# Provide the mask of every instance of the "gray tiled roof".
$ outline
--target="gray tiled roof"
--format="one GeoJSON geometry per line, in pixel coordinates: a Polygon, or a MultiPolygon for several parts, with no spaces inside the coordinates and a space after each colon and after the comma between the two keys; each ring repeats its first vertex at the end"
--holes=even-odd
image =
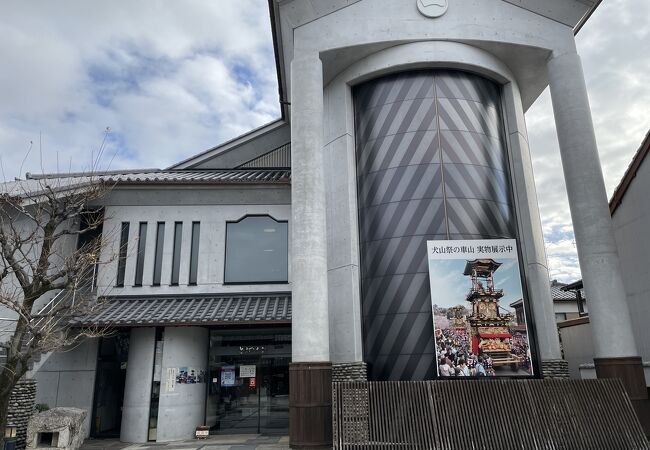
{"type": "Polygon", "coordinates": [[[163,184],[168,185],[183,184],[290,184],[291,173],[290,169],[254,169],[188,170],[161,170],[153,169],[138,171],[97,172],[91,175],[82,173],[72,174],[48,174],[42,175],[30,174],[28,179],[4,183],[0,183],[0,194],[8,194],[13,196],[38,195],[51,188],[54,192],[62,192],[86,186],[92,183],[101,182],[118,185],[163,184]]]}
{"type": "Polygon", "coordinates": [[[203,324],[227,324],[271,322],[289,322],[291,318],[291,293],[274,293],[272,294],[248,294],[185,296],[166,297],[162,296],[118,297],[104,299],[103,304],[97,311],[76,321],[79,325],[106,325],[117,326],[203,324]]]}
{"type": "Polygon", "coordinates": [[[154,183],[158,182],[169,183],[257,183],[289,182],[290,178],[290,169],[221,169],[219,170],[193,170],[159,171],[102,176],[101,178],[109,182],[124,183],[154,183]]]}
{"type": "MultiPolygon", "coordinates": [[[[551,289],[552,299],[555,301],[576,301],[576,296],[575,292],[571,291],[563,291],[561,288],[567,284],[556,282],[551,282],[551,289]]],[[[583,300],[585,299],[584,292],[583,290],[582,295],[583,300]]]]}

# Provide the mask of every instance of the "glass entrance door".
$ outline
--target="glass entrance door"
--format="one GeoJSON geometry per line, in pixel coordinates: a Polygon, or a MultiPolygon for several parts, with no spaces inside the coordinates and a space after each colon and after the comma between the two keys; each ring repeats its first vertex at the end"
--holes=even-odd
{"type": "Polygon", "coordinates": [[[240,330],[215,329],[210,332],[209,376],[209,384],[206,414],[206,422],[210,427],[211,434],[240,434],[245,433],[286,434],[288,430],[289,363],[291,351],[289,327],[268,329],[240,330]]]}

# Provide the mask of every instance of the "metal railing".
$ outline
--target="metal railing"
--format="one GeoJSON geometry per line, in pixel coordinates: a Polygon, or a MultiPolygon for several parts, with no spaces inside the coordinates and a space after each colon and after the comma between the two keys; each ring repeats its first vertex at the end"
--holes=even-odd
{"type": "MultiPolygon", "coordinates": [[[[93,263],[90,279],[84,279],[72,289],[63,289],[56,293],[37,313],[33,315],[30,322],[32,329],[39,328],[43,328],[54,319],[52,312],[67,300],[70,300],[70,308],[74,308],[77,295],[77,292],[87,290],[86,292],[94,292],[97,287],[97,263],[93,263]]],[[[32,334],[27,341],[28,346],[35,340],[32,334]]]]}
{"type": "Polygon", "coordinates": [[[468,296],[475,294],[485,295],[488,294],[502,294],[504,289],[486,288],[473,287],[468,290],[468,296]]]}

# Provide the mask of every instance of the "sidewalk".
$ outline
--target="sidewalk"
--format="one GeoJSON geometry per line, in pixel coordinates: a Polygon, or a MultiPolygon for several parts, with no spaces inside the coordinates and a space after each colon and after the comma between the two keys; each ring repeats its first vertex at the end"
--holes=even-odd
{"type": "Polygon", "coordinates": [[[157,443],[153,442],[140,444],[135,444],[123,443],[116,439],[88,439],[84,441],[81,450],[120,450],[124,449],[133,450],[237,450],[289,449],[289,438],[286,436],[268,436],[251,434],[243,435],[211,436],[209,438],[202,440],[193,439],[166,443],[157,443]]]}

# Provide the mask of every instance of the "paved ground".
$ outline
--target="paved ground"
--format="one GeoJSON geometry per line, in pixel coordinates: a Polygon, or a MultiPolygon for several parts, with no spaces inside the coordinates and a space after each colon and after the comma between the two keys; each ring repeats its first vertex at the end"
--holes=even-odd
{"type": "Polygon", "coordinates": [[[190,440],[167,443],[158,443],[134,444],[123,443],[115,439],[87,439],[82,446],[81,450],[168,450],[237,450],[289,449],[289,439],[285,436],[273,436],[253,435],[250,434],[246,435],[212,436],[204,440],[198,440],[194,439],[190,440]]]}

